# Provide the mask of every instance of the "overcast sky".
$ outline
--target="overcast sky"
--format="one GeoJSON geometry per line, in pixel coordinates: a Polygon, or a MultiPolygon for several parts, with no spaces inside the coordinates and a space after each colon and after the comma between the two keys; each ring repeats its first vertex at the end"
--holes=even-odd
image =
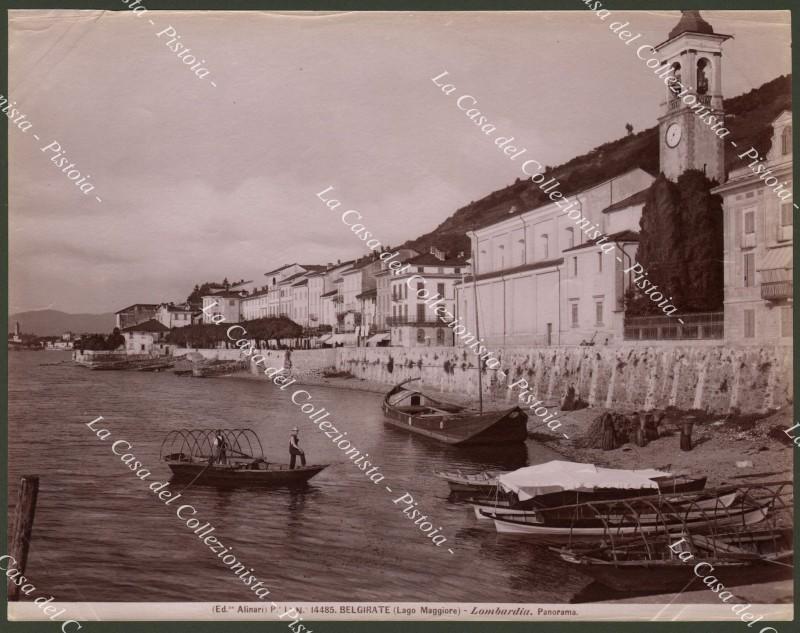
{"type": "MultiPolygon", "coordinates": [[[[263,279],[263,272],[287,262],[323,263],[365,254],[365,248],[316,197],[316,192],[333,185],[344,205],[360,210],[369,229],[384,243],[394,245],[432,229],[460,207],[514,181],[521,173],[454,105],[457,95],[472,94],[489,120],[544,164],[554,165],[624,135],[627,121],[637,130],[655,125],[664,86],[608,28],[611,21],[630,21],[629,30],[642,33],[641,43],[659,44],[679,19],[679,12],[617,12],[604,23],[588,10],[565,13],[424,13],[296,15],[243,12],[132,12],[10,11],[9,94],[34,127],[25,132],[10,126],[10,312],[50,308],[74,312],[110,312],[135,302],[183,301],[195,283],[224,278],[263,279]],[[86,196],[39,149],[56,139],[96,189],[86,196]],[[199,80],[155,34],[171,25],[211,73],[199,80]],[[458,92],[448,98],[430,80],[447,69],[458,92]]],[[[789,12],[707,12],[702,15],[720,32],[736,36],[724,45],[723,85],[726,97],[740,94],[791,70],[789,12]]]]}

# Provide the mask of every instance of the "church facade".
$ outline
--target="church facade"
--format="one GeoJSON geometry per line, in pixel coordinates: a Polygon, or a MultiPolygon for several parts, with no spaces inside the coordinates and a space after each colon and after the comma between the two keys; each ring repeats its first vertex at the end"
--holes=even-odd
{"type": "MultiPolygon", "coordinates": [[[[511,209],[508,218],[477,230],[471,235],[474,275],[459,286],[456,299],[460,317],[474,333],[477,319],[481,336],[488,345],[558,345],[605,344],[622,341],[624,329],[624,297],[633,281],[628,271],[636,261],[642,211],[649,188],[657,175],[634,167],[577,191],[564,191],[564,198],[577,202],[582,216],[598,226],[614,250],[599,247],[602,240],[589,240],[554,202],[516,214],[511,209]]],[[[688,93],[667,88],[659,115],[659,168],[672,182],[689,169],[701,170],[711,179],[724,183],[725,139],[716,123],[724,123],[722,84],[722,45],[730,36],[716,33],[697,11],[683,11],[681,20],[655,49],[663,68],[676,78],[672,85],[692,86],[688,93]]]]}

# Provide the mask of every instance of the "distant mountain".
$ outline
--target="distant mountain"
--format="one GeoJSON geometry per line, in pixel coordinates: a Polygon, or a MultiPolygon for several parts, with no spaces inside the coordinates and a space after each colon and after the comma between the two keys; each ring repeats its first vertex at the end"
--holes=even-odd
{"type": "Polygon", "coordinates": [[[110,333],[115,326],[115,317],[114,313],[94,314],[72,314],[50,309],[44,310],[22,312],[10,315],[8,326],[9,331],[13,332],[16,320],[20,322],[21,331],[26,334],[35,334],[41,336],[56,336],[68,331],[78,334],[83,333],[110,333]]]}

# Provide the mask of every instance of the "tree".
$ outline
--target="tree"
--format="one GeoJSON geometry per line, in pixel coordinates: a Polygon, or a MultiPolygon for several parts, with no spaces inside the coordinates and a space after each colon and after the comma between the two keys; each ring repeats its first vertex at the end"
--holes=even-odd
{"type": "Polygon", "coordinates": [[[634,129],[631,123],[626,123],[625,127],[627,132],[627,135],[630,136],[634,133],[633,132],[634,129]]]}
{"type": "MultiPolygon", "coordinates": [[[[662,174],[651,184],[640,222],[641,232],[637,259],[647,273],[645,279],[659,290],[680,313],[721,310],[723,300],[723,241],[722,198],[710,191],[717,183],[708,179],[699,170],[687,170],[674,184],[662,174]]],[[[661,314],[661,309],[636,286],[629,291],[626,313],[630,315],[661,314]]]]}
{"type": "Polygon", "coordinates": [[[215,290],[219,290],[223,288],[223,284],[216,282],[204,282],[199,285],[195,285],[193,290],[187,298],[186,302],[194,306],[198,306],[202,304],[202,299],[203,295],[209,294],[210,291],[215,290]]]}
{"type": "Polygon", "coordinates": [[[125,338],[120,332],[119,328],[115,327],[111,333],[106,340],[106,349],[111,350],[115,350],[122,346],[124,347],[126,343],[125,338]]]}
{"type": "MultiPolygon", "coordinates": [[[[219,325],[211,324],[199,324],[171,329],[166,338],[168,343],[187,347],[210,348],[215,347],[220,342],[232,343],[227,334],[227,330],[230,325],[224,323],[219,325]]],[[[240,324],[248,333],[241,337],[260,341],[266,341],[270,339],[295,338],[302,335],[302,326],[285,317],[269,317],[249,321],[245,321],[240,324]]]]}

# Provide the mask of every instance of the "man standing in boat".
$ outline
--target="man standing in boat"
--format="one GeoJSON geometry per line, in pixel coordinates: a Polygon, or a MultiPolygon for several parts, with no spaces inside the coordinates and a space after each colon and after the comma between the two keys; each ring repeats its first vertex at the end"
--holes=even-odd
{"type": "Polygon", "coordinates": [[[218,430],[215,435],[213,451],[215,459],[218,464],[223,464],[227,463],[226,447],[226,442],[225,437],[221,430],[218,430]]]}
{"type": "Polygon", "coordinates": [[[298,438],[299,429],[295,426],[291,432],[289,445],[290,457],[290,469],[295,469],[296,458],[299,454],[302,468],[306,466],[306,461],[304,451],[299,446],[299,436],[298,438]]]}

